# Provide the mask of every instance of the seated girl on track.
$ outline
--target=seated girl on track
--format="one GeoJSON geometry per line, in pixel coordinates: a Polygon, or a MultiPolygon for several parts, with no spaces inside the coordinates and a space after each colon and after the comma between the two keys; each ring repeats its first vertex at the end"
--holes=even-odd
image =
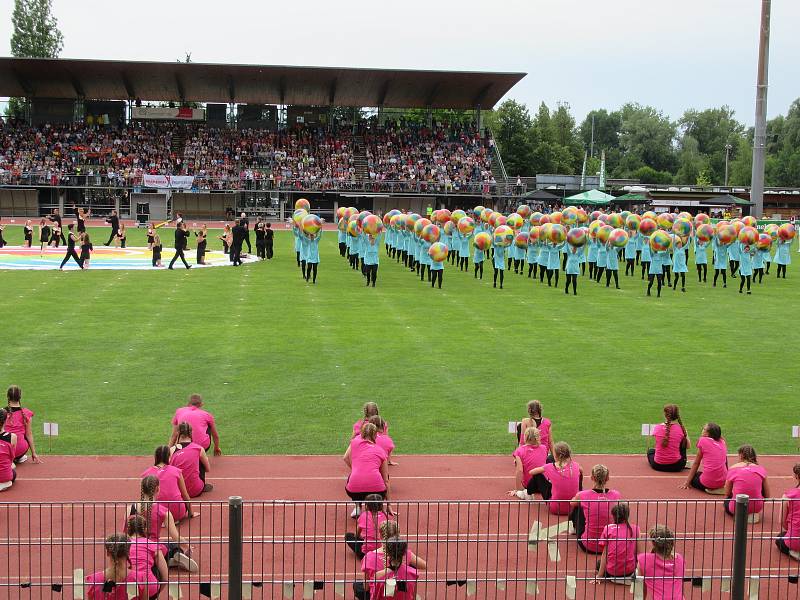
{"type": "Polygon", "coordinates": [[[168,446],[160,446],[155,449],[154,456],[154,465],[145,470],[139,477],[143,478],[149,475],[155,476],[159,482],[159,492],[157,497],[158,501],[166,503],[176,522],[180,522],[184,518],[192,518],[200,515],[198,513],[194,513],[191,506],[190,499],[183,476],[180,469],[169,464],[170,456],[170,450],[168,446]]]}
{"type": "Polygon", "coordinates": [[[140,502],[131,506],[129,517],[138,514],[143,516],[147,525],[147,538],[156,543],[160,543],[160,535],[162,528],[165,529],[169,540],[166,545],[161,544],[161,550],[168,562],[168,567],[180,567],[189,572],[198,572],[198,567],[195,561],[190,558],[191,551],[187,541],[180,537],[174,518],[167,505],[156,501],[160,488],[159,481],[153,474],[141,479],[140,502]],[[189,548],[188,552],[184,552],[182,544],[189,548]]]}
{"type": "Polygon", "coordinates": [[[387,500],[389,491],[388,462],[385,451],[376,444],[377,428],[373,424],[366,422],[361,429],[361,434],[352,439],[343,459],[351,470],[345,488],[348,495],[357,505],[350,517],[356,518],[360,512],[360,505],[369,494],[376,494],[387,500]]]}
{"type": "Polygon", "coordinates": [[[689,439],[685,428],[682,423],[677,405],[669,404],[664,406],[663,410],[665,421],[655,426],[651,435],[655,436],[655,447],[648,450],[647,457],[650,466],[655,470],[665,472],[678,472],[684,469],[687,461],[686,452],[689,443],[689,439]]]}
{"type": "Polygon", "coordinates": [[[200,394],[191,394],[187,406],[178,408],[172,420],[173,430],[169,443],[170,447],[176,443],[178,434],[177,427],[180,422],[188,422],[192,428],[192,439],[207,452],[211,449],[212,438],[214,445],[214,455],[218,456],[222,454],[220,446],[218,433],[213,415],[203,409],[203,400],[200,394]]]}
{"type": "Polygon", "coordinates": [[[540,443],[540,431],[535,427],[531,426],[526,429],[524,435],[524,443],[516,448],[513,454],[515,462],[516,489],[508,492],[509,496],[515,496],[524,500],[531,500],[534,493],[543,493],[537,486],[540,478],[534,478],[531,474],[532,470],[541,467],[546,463],[548,451],[547,447],[540,443]]]}
{"type": "Polygon", "coordinates": [[[679,488],[684,489],[691,487],[710,494],[723,494],[728,471],[727,462],[727,448],[726,443],[721,433],[721,428],[716,423],[710,422],[704,426],[701,436],[697,442],[697,453],[685,482],[679,488]]]}
{"type": "Polygon", "coordinates": [[[391,466],[396,466],[399,464],[392,460],[392,453],[395,448],[395,445],[391,437],[385,432],[388,428],[384,420],[379,415],[375,415],[369,418],[369,422],[376,426],[377,430],[376,444],[382,448],[383,448],[387,455],[388,465],[391,466]]]}
{"type": "Polygon", "coordinates": [[[88,600],[128,600],[127,588],[130,540],[126,534],[112,534],[104,540],[105,566],[104,570],[93,573],[85,577],[86,589],[88,600]]]}
{"type": "MultiPolygon", "coordinates": [[[[363,407],[363,418],[355,422],[353,426],[353,436],[359,435],[364,424],[365,423],[369,422],[370,417],[379,415],[379,410],[377,404],[373,402],[366,402],[363,407]]],[[[384,434],[388,433],[388,424],[384,419],[384,428],[383,432],[384,434]]]]}
{"type": "Polygon", "coordinates": [[[16,479],[16,473],[14,460],[16,451],[17,439],[16,434],[2,431],[9,414],[6,408],[0,408],[0,491],[4,491],[10,488],[16,479]]]}
{"type": "Polygon", "coordinates": [[[800,524],[800,462],[793,466],[794,486],[788,490],[783,495],[782,509],[781,516],[781,534],[775,541],[776,545],[781,553],[791,556],[800,561],[800,524]]]}
{"type": "Polygon", "coordinates": [[[638,572],[644,583],[645,598],[652,598],[656,600],[683,600],[683,580],[685,567],[683,556],[674,551],[675,541],[675,534],[669,527],[657,525],[649,530],[649,536],[651,543],[651,551],[647,553],[642,553],[637,556],[638,572]]]}
{"type": "Polygon", "coordinates": [[[15,463],[26,463],[29,448],[32,462],[37,463],[41,462],[35,448],[31,424],[34,413],[27,408],[21,406],[22,391],[17,385],[11,385],[7,391],[7,408],[8,414],[3,428],[5,432],[16,434],[17,440],[15,455],[15,463]]]}
{"type": "Polygon", "coordinates": [[[416,600],[416,582],[418,578],[417,569],[408,563],[408,542],[396,537],[386,540],[384,550],[386,567],[383,569],[376,571],[373,578],[370,582],[370,600],[382,600],[386,599],[403,600],[416,600]]]}
{"type": "Polygon", "coordinates": [[[382,523],[386,522],[389,518],[384,508],[383,499],[380,495],[372,494],[365,498],[365,510],[358,516],[355,535],[349,532],[345,534],[345,540],[347,545],[360,559],[364,557],[366,553],[380,548],[380,542],[379,530],[382,523]]]}
{"type": "Polygon", "coordinates": [[[198,444],[192,441],[192,426],[185,421],[178,424],[178,438],[175,444],[171,448],[170,464],[177,467],[181,470],[189,496],[193,498],[198,496],[204,492],[209,492],[213,490],[213,486],[205,482],[206,475],[210,470],[210,465],[208,457],[204,449],[198,444]]]}
{"type": "Polygon", "coordinates": [[[138,588],[137,600],[153,600],[157,598],[166,584],[161,582],[166,582],[168,575],[167,564],[159,544],[150,540],[147,534],[147,526],[144,516],[136,515],[128,519],[126,532],[130,539],[130,548],[129,553],[130,571],[127,580],[137,582],[138,588]]]}
{"type": "Polygon", "coordinates": [[[742,445],[738,450],[739,461],[729,467],[725,487],[725,497],[731,499],[723,505],[727,514],[733,515],[735,508],[735,497],[739,494],[745,494],[749,496],[748,515],[758,515],[763,509],[764,504],[763,499],[770,496],[766,470],[758,464],[756,452],[751,445],[742,445]]]}
{"type": "MultiPolygon", "coordinates": [[[[395,521],[384,521],[379,528],[380,537],[382,541],[380,546],[375,550],[367,553],[361,563],[361,567],[364,577],[364,582],[356,582],[353,587],[356,599],[361,600],[370,600],[370,585],[377,583],[375,574],[386,568],[387,546],[388,540],[399,539],[399,527],[395,521]]],[[[404,563],[419,571],[427,568],[427,562],[407,549],[404,559],[404,563]]]]}
{"type": "Polygon", "coordinates": [[[572,511],[570,515],[578,540],[579,547],[587,553],[600,554],[602,550],[600,543],[600,536],[603,530],[611,521],[611,509],[622,497],[619,491],[606,488],[609,478],[609,471],[606,466],[599,464],[593,467],[591,473],[592,489],[579,491],[571,502],[572,511]]]}
{"type": "Polygon", "coordinates": [[[552,438],[552,425],[551,420],[542,416],[542,403],[537,400],[533,400],[527,403],[527,410],[528,416],[523,419],[518,427],[518,433],[519,445],[524,444],[524,434],[527,428],[531,427],[535,427],[539,430],[540,438],[540,442],[547,450],[551,457],[553,455],[552,438]]]}
{"type": "Polygon", "coordinates": [[[640,549],[638,541],[640,530],[638,526],[629,523],[630,510],[628,503],[622,502],[611,507],[611,515],[613,523],[605,526],[601,533],[599,543],[603,553],[598,563],[595,584],[605,578],[623,580],[622,583],[629,583],[628,579],[634,575],[636,570],[636,559],[640,549]]]}
{"type": "Polygon", "coordinates": [[[548,463],[531,471],[532,479],[538,479],[536,485],[544,500],[549,500],[549,513],[559,515],[566,515],[570,513],[570,502],[578,492],[582,490],[583,474],[581,466],[572,459],[570,446],[564,442],[557,442],[554,447],[554,463],[548,463]]]}

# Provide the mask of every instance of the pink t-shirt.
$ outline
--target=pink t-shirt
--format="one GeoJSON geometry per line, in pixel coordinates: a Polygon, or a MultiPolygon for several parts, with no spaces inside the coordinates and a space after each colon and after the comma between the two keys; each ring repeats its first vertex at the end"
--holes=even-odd
{"type": "Polygon", "coordinates": [[[386,488],[380,469],[383,462],[387,460],[386,452],[380,447],[360,437],[352,438],[350,445],[351,472],[346,485],[346,489],[351,492],[383,492],[386,488]]]}
{"type": "Polygon", "coordinates": [[[384,450],[387,456],[387,457],[391,454],[395,447],[393,440],[386,434],[382,433],[378,433],[376,440],[376,444],[384,450]]]}
{"type": "MultiPolygon", "coordinates": [[[[365,421],[363,418],[354,423],[353,428],[353,436],[360,436],[361,429],[365,421]]],[[[388,433],[388,422],[384,421],[384,425],[383,432],[384,434],[388,433]]]]}
{"type": "MultiPolygon", "coordinates": [[[[551,420],[547,418],[542,418],[540,424],[536,425],[536,421],[531,418],[531,426],[536,426],[540,433],[540,444],[549,449],[550,448],[551,438],[550,432],[551,428],[551,420]]],[[[524,428],[520,426],[520,434],[519,445],[525,444],[524,438],[525,432],[524,428]]]]}
{"type": "Polygon", "coordinates": [[[86,586],[85,587],[88,600],[128,600],[127,591],[127,582],[120,582],[115,585],[110,592],[103,592],[103,588],[105,584],[105,571],[98,571],[87,576],[85,579],[86,586]]]}
{"type": "Polygon", "coordinates": [[[385,512],[372,513],[372,512],[365,510],[358,516],[357,525],[360,529],[361,537],[364,542],[362,548],[362,552],[366,553],[375,550],[380,546],[379,541],[379,528],[382,523],[388,520],[385,512]]]}
{"type": "Polygon", "coordinates": [[[684,600],[683,590],[684,558],[676,552],[671,559],[665,559],[653,553],[643,553],[638,555],[637,560],[640,574],[643,579],[647,593],[647,597],[653,600],[684,600]]]}
{"type": "Polygon", "coordinates": [[[588,551],[599,553],[601,549],[599,542],[600,535],[605,527],[611,521],[610,508],[622,498],[621,493],[616,490],[611,489],[604,492],[599,492],[591,489],[580,491],[577,495],[581,502],[581,508],[585,517],[586,527],[581,539],[584,546],[588,551]]]}
{"type": "Polygon", "coordinates": [[[24,408],[16,408],[12,409],[6,420],[3,430],[9,433],[13,433],[17,435],[17,443],[15,453],[15,458],[19,458],[26,453],[29,447],[29,443],[25,436],[26,430],[25,423],[30,421],[35,414],[28,409],[24,408]]]}
{"type": "Polygon", "coordinates": [[[170,459],[170,464],[177,467],[181,470],[188,493],[190,497],[197,497],[202,493],[205,484],[200,477],[200,457],[203,450],[197,443],[193,442],[183,445],[183,449],[176,449],[170,459]]]}
{"type": "Polygon", "coordinates": [[[655,438],[655,462],[659,464],[672,464],[678,462],[682,457],[680,450],[681,448],[681,443],[685,437],[683,430],[679,424],[675,423],[671,424],[668,443],[666,447],[661,444],[666,435],[666,425],[662,423],[655,426],[653,430],[653,434],[655,438]]]}
{"type": "Polygon", "coordinates": [[[6,432],[0,436],[0,483],[10,482],[13,478],[14,471],[12,467],[13,461],[15,457],[15,446],[12,446],[10,442],[10,435],[12,434],[6,432]]]}
{"type": "MultiPolygon", "coordinates": [[[[384,594],[386,579],[376,580],[374,575],[386,567],[384,554],[376,551],[370,551],[362,560],[361,568],[367,579],[369,586],[371,600],[383,600],[387,598],[384,594]]],[[[397,589],[391,598],[395,600],[413,600],[416,596],[416,580],[418,576],[416,569],[408,565],[411,554],[408,550],[400,569],[391,575],[398,580],[406,580],[406,588],[404,592],[397,589]]]]}
{"type": "Polygon", "coordinates": [[[787,510],[787,517],[785,525],[786,533],[784,540],[787,546],[794,551],[800,551],[800,488],[794,487],[785,492],[784,497],[789,499],[787,510]]]}
{"type": "Polygon", "coordinates": [[[749,495],[748,514],[759,513],[763,508],[763,482],[767,476],[766,470],[762,466],[755,464],[749,464],[745,466],[733,467],[728,472],[727,481],[733,481],[732,492],[732,498],[729,503],[729,509],[731,512],[735,511],[735,497],[739,494],[744,494],[749,495]]]}
{"type": "Polygon", "coordinates": [[[211,440],[208,430],[211,425],[214,424],[214,417],[206,411],[196,406],[187,406],[177,409],[171,423],[175,426],[184,421],[190,423],[192,430],[192,440],[203,448],[206,449],[210,448],[211,440]]]}
{"type": "Polygon", "coordinates": [[[159,492],[157,500],[167,502],[169,509],[176,521],[180,520],[186,516],[187,509],[179,487],[179,481],[182,475],[181,471],[178,467],[171,465],[166,465],[162,467],[151,466],[139,476],[143,478],[149,475],[153,475],[157,477],[159,481],[159,492]]]}
{"type": "Polygon", "coordinates": [[[600,536],[600,548],[607,548],[606,573],[614,577],[630,576],[634,573],[636,566],[637,539],[641,533],[637,525],[630,525],[630,530],[627,524],[609,524],[603,530],[600,536]]]}
{"type": "Polygon", "coordinates": [[[542,467],[546,461],[548,452],[547,447],[541,444],[536,446],[526,444],[520,446],[514,451],[513,456],[519,458],[522,465],[522,483],[523,487],[527,486],[531,478],[530,471],[535,468],[542,467]]]}
{"type": "Polygon", "coordinates": [[[700,482],[706,489],[715,489],[722,488],[725,484],[728,470],[727,467],[727,448],[724,438],[717,441],[709,437],[699,437],[696,446],[703,452],[702,461],[702,472],[700,476],[700,482]]]}
{"type": "Polygon", "coordinates": [[[551,484],[551,500],[549,506],[549,511],[553,514],[564,515],[569,514],[570,510],[569,501],[573,499],[578,492],[580,487],[580,466],[576,461],[571,461],[562,468],[558,468],[554,463],[548,463],[544,465],[543,475],[551,484]]]}
{"type": "Polygon", "coordinates": [[[133,537],[131,541],[129,555],[130,568],[128,576],[128,581],[135,581],[139,582],[139,592],[141,597],[147,598],[154,595],[158,590],[158,580],[152,571],[157,555],[160,551],[159,545],[145,538],[133,537]]]}

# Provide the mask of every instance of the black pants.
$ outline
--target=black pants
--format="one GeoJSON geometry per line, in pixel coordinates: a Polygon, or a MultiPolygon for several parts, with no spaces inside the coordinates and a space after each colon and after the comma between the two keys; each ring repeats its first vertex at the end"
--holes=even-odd
{"type": "Polygon", "coordinates": [[[729,263],[731,274],[732,277],[736,277],[736,274],[738,270],[739,265],[739,261],[730,260],[729,263]]]}
{"type": "Polygon", "coordinates": [[[740,275],[740,287],[739,291],[741,294],[746,283],[747,288],[747,292],[750,293],[751,289],[751,275],[740,275]]]}
{"type": "Polygon", "coordinates": [[[634,260],[636,259],[626,259],[626,265],[625,274],[626,276],[635,274],[635,267],[634,260]]]}
{"type": "Polygon", "coordinates": [[[273,243],[268,241],[265,245],[265,254],[267,259],[272,259],[274,254],[273,253],[273,243]]]}
{"type": "Polygon", "coordinates": [[[61,263],[60,268],[63,268],[65,264],[69,261],[70,258],[73,258],[80,268],[83,269],[83,264],[75,250],[71,249],[72,250],[68,250],[64,258],[61,263]]]}
{"type": "Polygon", "coordinates": [[[258,241],[256,242],[257,252],[257,256],[262,259],[266,258],[266,253],[265,246],[264,242],[260,242],[258,241]]]}
{"type": "Polygon", "coordinates": [[[653,285],[654,280],[657,280],[657,292],[659,298],[660,296],[663,283],[663,274],[654,275],[656,274],[648,274],[648,280],[647,295],[650,295],[651,289],[653,285]]]}
{"type": "Polygon", "coordinates": [[[713,280],[713,286],[716,286],[717,280],[720,274],[722,274],[723,284],[724,285],[728,284],[727,283],[727,273],[725,269],[721,269],[715,268],[715,272],[713,280]]]}
{"type": "Polygon", "coordinates": [[[482,279],[483,273],[483,261],[474,264],[474,272],[475,270],[474,277],[477,279],[480,273],[480,279],[482,279]]]}
{"type": "Polygon", "coordinates": [[[340,256],[345,257],[346,253],[346,243],[342,242],[338,243],[340,256]]]}
{"type": "Polygon", "coordinates": [[[188,270],[190,267],[185,258],[184,253],[182,248],[178,249],[176,248],[175,254],[172,259],[169,265],[169,268],[172,269],[174,264],[179,257],[183,263],[188,270]]]}
{"type": "Polygon", "coordinates": [[[364,540],[358,537],[354,533],[348,532],[345,535],[345,540],[346,544],[355,554],[360,560],[364,557],[364,553],[362,549],[364,544],[364,540]]]}
{"type": "Polygon", "coordinates": [[[705,282],[707,279],[707,264],[698,264],[696,265],[698,276],[698,282],[705,282]]]}
{"type": "MultiPolygon", "coordinates": [[[[231,260],[234,266],[238,266],[242,264],[241,258],[241,254],[242,248],[241,243],[237,244],[231,245],[230,256],[231,260]]],[[[173,260],[174,263],[174,257],[173,260]]]]}
{"type": "Polygon", "coordinates": [[[612,275],[615,283],[615,287],[619,290],[618,270],[614,269],[606,269],[606,287],[609,287],[612,275]]]}
{"type": "Polygon", "coordinates": [[[438,279],[438,288],[441,289],[442,285],[443,269],[437,270],[429,271],[431,280],[431,287],[434,287],[438,279]]]}
{"type": "Polygon", "coordinates": [[[541,474],[537,474],[530,479],[526,488],[527,494],[532,495],[536,493],[541,494],[543,500],[549,500],[552,495],[552,484],[541,474]]]}
{"type": "Polygon", "coordinates": [[[375,265],[368,265],[365,267],[367,270],[367,286],[372,285],[370,286],[375,287],[376,279],[377,279],[378,265],[374,264],[375,265]]]}
{"type": "Polygon", "coordinates": [[[681,471],[685,468],[687,460],[686,453],[686,449],[682,448],[680,452],[681,454],[681,459],[674,463],[668,464],[655,463],[655,448],[650,448],[647,453],[647,459],[652,469],[662,472],[677,472],[681,471]]]}
{"type": "Polygon", "coordinates": [[[667,280],[668,285],[671,285],[672,279],[671,267],[666,265],[663,265],[662,270],[663,268],[663,272],[666,282],[667,280]]]}
{"type": "Polygon", "coordinates": [[[786,543],[784,539],[787,532],[782,531],[779,537],[775,541],[775,543],[780,552],[786,555],[790,555],[791,550],[786,543]]]}
{"type": "Polygon", "coordinates": [[[782,278],[786,279],[786,265],[784,265],[778,264],[777,267],[776,278],[780,278],[782,274],[782,278]]]}
{"type": "Polygon", "coordinates": [[[682,290],[683,289],[685,289],[685,273],[680,272],[682,273],[674,273],[674,280],[673,289],[677,289],[679,277],[680,277],[682,290]]]}
{"type": "Polygon", "coordinates": [[[496,266],[494,269],[494,287],[498,286],[497,285],[498,274],[499,272],[500,283],[500,287],[502,290],[504,278],[504,270],[502,269],[498,269],[496,266]]]}
{"type": "Polygon", "coordinates": [[[197,264],[202,264],[204,261],[204,257],[206,250],[206,242],[197,245],[196,256],[196,260],[197,264]]]}
{"type": "Polygon", "coordinates": [[[590,554],[601,554],[603,550],[597,551],[587,549],[580,538],[581,538],[586,529],[586,522],[582,507],[577,505],[570,513],[570,520],[574,527],[578,545],[582,550],[590,554]]]}
{"type": "MultiPolygon", "coordinates": [[[[107,246],[111,245],[117,232],[115,229],[112,229],[112,231],[108,240],[105,244],[107,246]]],[[[62,237],[63,239],[63,234],[62,237]]]]}
{"type": "Polygon", "coordinates": [[[248,250],[248,254],[252,253],[252,249],[251,245],[250,234],[249,229],[245,238],[244,241],[246,243],[248,250]]]}
{"type": "Polygon", "coordinates": [[[577,295],[577,275],[566,274],[566,279],[565,294],[569,293],[570,284],[572,283],[573,295],[577,295]]]}
{"type": "Polygon", "coordinates": [[[649,269],[649,267],[650,261],[641,261],[642,273],[642,280],[646,279],[645,278],[645,275],[649,269]]]}
{"type": "Polygon", "coordinates": [[[317,277],[318,263],[306,262],[305,273],[305,277],[306,281],[312,280],[313,283],[315,283],[317,277]]]}
{"type": "Polygon", "coordinates": [[[705,492],[709,489],[703,485],[700,480],[702,473],[701,471],[698,471],[693,478],[690,483],[691,487],[700,491],[705,492]]]}

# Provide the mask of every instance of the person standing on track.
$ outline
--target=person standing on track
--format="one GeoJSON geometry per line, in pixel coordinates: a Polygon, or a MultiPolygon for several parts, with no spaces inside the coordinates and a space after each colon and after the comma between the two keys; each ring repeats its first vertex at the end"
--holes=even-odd
{"type": "Polygon", "coordinates": [[[120,222],[116,210],[112,210],[111,215],[104,220],[110,225],[111,230],[110,235],[107,241],[104,245],[109,247],[111,244],[118,235],[120,222]]]}
{"type": "Polygon", "coordinates": [[[33,228],[31,222],[31,220],[27,220],[24,226],[24,247],[28,248],[32,248],[33,232],[33,228]]]}
{"type": "Polygon", "coordinates": [[[21,406],[22,391],[17,385],[11,385],[7,391],[7,407],[8,415],[2,430],[6,432],[15,434],[17,438],[14,462],[23,463],[27,461],[27,452],[30,448],[32,463],[41,463],[35,448],[31,424],[34,413],[30,410],[21,406]]]}
{"type": "Polygon", "coordinates": [[[187,246],[187,242],[189,234],[185,223],[181,222],[176,225],[175,234],[175,254],[170,262],[168,269],[172,270],[174,264],[179,257],[187,269],[191,269],[191,265],[185,260],[184,251],[187,246]]]}
{"type": "Polygon", "coordinates": [[[218,457],[222,454],[219,437],[214,418],[212,414],[203,409],[204,404],[201,394],[192,394],[189,398],[187,405],[177,409],[172,420],[173,430],[170,438],[169,445],[174,446],[178,440],[178,427],[181,422],[187,422],[191,428],[192,441],[196,443],[207,452],[210,451],[212,440],[214,444],[214,455],[218,457]]]}
{"type": "Polygon", "coordinates": [[[207,227],[204,223],[200,229],[195,231],[195,235],[197,239],[196,258],[196,263],[199,265],[206,265],[205,259],[204,259],[206,251],[208,234],[207,227]]]}
{"type": "Polygon", "coordinates": [[[51,232],[51,228],[44,219],[41,219],[39,226],[40,250],[40,256],[44,256],[44,248],[49,246],[51,232]]]}
{"type": "Polygon", "coordinates": [[[204,449],[192,440],[192,429],[190,424],[184,421],[178,424],[178,440],[171,448],[170,464],[177,467],[181,470],[189,496],[193,498],[204,492],[209,492],[213,490],[213,486],[205,482],[205,476],[210,470],[210,465],[208,457],[204,449]]]}
{"type": "Polygon", "coordinates": [[[76,237],[74,231],[73,233],[74,224],[70,223],[68,226],[67,249],[65,256],[60,265],[59,270],[63,270],[63,268],[70,258],[73,258],[80,268],[83,269],[83,264],[75,249],[76,245],[76,237]]]}
{"type": "Polygon", "coordinates": [[[262,222],[260,217],[258,217],[254,229],[256,240],[257,256],[262,259],[266,259],[265,242],[265,228],[262,222]]]}
{"type": "Polygon", "coordinates": [[[84,269],[89,268],[91,257],[91,253],[93,250],[93,246],[91,242],[90,237],[88,233],[80,234],[80,260],[84,269]]]}
{"type": "MultiPolygon", "coordinates": [[[[54,208],[52,214],[48,216],[48,221],[55,223],[58,229],[59,234],[59,238],[62,244],[66,244],[67,243],[62,232],[62,216],[61,216],[58,208],[54,208]]],[[[58,246],[58,242],[56,242],[56,247],[58,246]]],[[[52,230],[55,231],[55,226],[52,230]]]]}

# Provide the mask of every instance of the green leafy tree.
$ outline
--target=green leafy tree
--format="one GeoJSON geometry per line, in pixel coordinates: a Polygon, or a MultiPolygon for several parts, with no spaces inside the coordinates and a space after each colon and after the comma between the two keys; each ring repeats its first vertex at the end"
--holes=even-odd
{"type": "Polygon", "coordinates": [[[673,174],[666,171],[658,171],[648,166],[643,166],[633,172],[632,177],[642,183],[651,184],[669,184],[673,182],[673,174]]]}
{"type": "Polygon", "coordinates": [[[674,145],[677,131],[675,123],[655,108],[634,103],[628,103],[620,109],[621,126],[620,131],[620,146],[622,154],[615,175],[623,177],[629,177],[642,166],[648,166],[657,171],[667,171],[674,172],[677,162],[676,154],[674,145]]]}
{"type": "Polygon", "coordinates": [[[731,146],[730,157],[735,159],[735,153],[739,147],[739,142],[745,134],[745,127],[734,118],[734,112],[728,105],[718,108],[707,109],[702,111],[690,110],[685,112],[679,123],[684,135],[689,135],[697,141],[699,153],[705,156],[708,163],[708,175],[714,183],[720,184],[724,183],[726,144],[731,146]]]}
{"type": "Polygon", "coordinates": [[[695,184],[700,185],[698,181],[704,172],[707,177],[708,165],[708,158],[699,151],[699,145],[696,139],[687,134],[681,141],[681,146],[678,158],[679,167],[675,177],[675,183],[680,184],[695,184]]]}
{"type": "Polygon", "coordinates": [[[509,177],[534,175],[533,164],[533,146],[534,140],[531,135],[531,120],[529,112],[525,104],[510,100],[506,100],[498,108],[487,115],[486,121],[493,133],[509,177]]]}
{"type": "Polygon", "coordinates": [[[609,113],[606,109],[597,109],[590,111],[579,127],[578,134],[584,150],[589,151],[592,146],[592,122],[594,117],[594,157],[599,157],[602,151],[605,151],[607,172],[615,174],[621,157],[620,144],[621,114],[617,111],[609,113]]]}
{"type": "MultiPolygon", "coordinates": [[[[52,0],[15,0],[12,16],[12,24],[13,30],[10,42],[12,56],[23,58],[57,58],[63,47],[63,37],[58,27],[57,20],[52,14],[52,0]]],[[[11,98],[6,111],[7,115],[17,117],[23,114],[22,103],[19,98],[11,98]]]]}

